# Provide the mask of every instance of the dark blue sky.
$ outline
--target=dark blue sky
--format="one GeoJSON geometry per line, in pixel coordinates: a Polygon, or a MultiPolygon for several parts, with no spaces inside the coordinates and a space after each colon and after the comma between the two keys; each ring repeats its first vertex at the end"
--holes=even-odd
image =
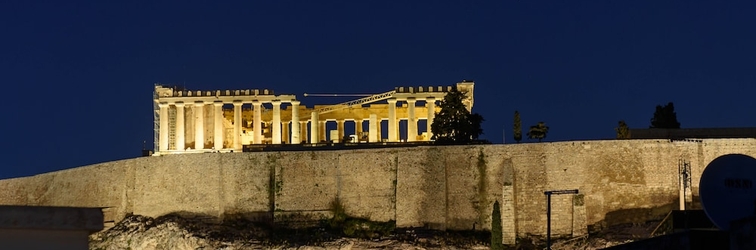
{"type": "Polygon", "coordinates": [[[623,118],[633,128],[648,127],[655,105],[674,102],[681,127],[756,127],[756,4],[752,1],[693,2],[661,3],[657,1],[542,1],[433,1],[389,4],[385,1],[290,1],[214,3],[210,1],[136,2],[94,1],[4,1],[0,2],[0,81],[5,99],[0,130],[4,132],[0,178],[24,176],[95,163],[139,156],[143,141],[152,142],[151,92],[155,82],[184,84],[191,89],[240,89],[263,88],[300,95],[305,104],[324,103],[323,99],[302,98],[302,93],[381,93],[398,86],[449,85],[463,79],[476,80],[474,111],[484,116],[484,138],[500,144],[504,128],[510,143],[513,111],[520,110],[524,128],[544,120],[550,127],[547,141],[614,138],[617,121],[623,118]]]}

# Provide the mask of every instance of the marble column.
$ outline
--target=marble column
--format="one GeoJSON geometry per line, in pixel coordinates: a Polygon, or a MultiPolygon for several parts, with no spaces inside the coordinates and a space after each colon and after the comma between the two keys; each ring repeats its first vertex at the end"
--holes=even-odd
{"type": "Polygon", "coordinates": [[[396,119],[396,104],[397,100],[393,98],[389,99],[388,100],[388,138],[389,142],[397,142],[398,140],[398,123],[396,119]]]}
{"type": "MultiPolygon", "coordinates": [[[[301,122],[300,126],[301,130],[300,129],[301,137],[299,138],[303,138],[305,142],[307,141],[308,137],[308,130],[307,121],[301,121],[300,124],[301,122]]],[[[302,142],[304,141],[300,141],[300,143],[302,142]]]]}
{"type": "Polygon", "coordinates": [[[382,119],[378,119],[377,122],[377,128],[376,126],[377,132],[377,138],[379,142],[382,142],[383,140],[382,134],[383,130],[381,125],[382,121],[382,119]]]}
{"type": "Polygon", "coordinates": [[[263,129],[263,133],[261,136],[262,139],[264,144],[272,144],[272,124],[272,120],[267,122],[264,121],[263,124],[264,124],[263,129]],[[265,128],[268,128],[269,132],[269,133],[271,136],[271,137],[270,141],[266,142],[265,143],[266,137],[266,135],[264,131],[265,128]]]}
{"type": "Polygon", "coordinates": [[[410,142],[416,141],[416,138],[418,134],[417,127],[417,121],[415,115],[415,105],[416,101],[414,97],[410,97],[407,99],[408,109],[408,118],[407,141],[410,142]]]}
{"type": "Polygon", "coordinates": [[[169,105],[166,103],[158,103],[159,109],[159,138],[158,145],[159,143],[158,151],[167,151],[169,146],[169,122],[168,111],[169,105]]]}
{"type": "Polygon", "coordinates": [[[358,143],[361,138],[361,137],[363,130],[363,121],[362,119],[359,119],[355,120],[355,134],[358,140],[358,143]]]}
{"type": "Polygon", "coordinates": [[[176,150],[180,151],[184,151],[186,149],[185,136],[185,104],[182,102],[177,102],[175,105],[177,110],[176,115],[175,140],[176,150]]]}
{"type": "Polygon", "coordinates": [[[224,140],[223,133],[223,115],[222,110],[223,102],[219,101],[213,102],[214,110],[214,149],[219,150],[223,149],[223,144],[224,140]]]}
{"type": "Polygon", "coordinates": [[[318,143],[319,141],[318,134],[319,136],[319,131],[318,127],[319,123],[318,118],[318,113],[316,112],[311,112],[310,129],[310,143],[318,143]]]}
{"type": "Polygon", "coordinates": [[[293,100],[295,101],[291,101],[291,112],[292,116],[291,121],[291,144],[300,144],[301,140],[300,138],[307,138],[305,137],[300,137],[300,130],[299,111],[299,107],[300,101],[293,100]]]}
{"type": "Polygon", "coordinates": [[[326,121],[319,121],[318,127],[319,125],[319,131],[318,129],[319,136],[318,136],[320,140],[325,140],[327,139],[326,130],[326,121]]]}
{"type": "Polygon", "coordinates": [[[242,152],[241,131],[243,130],[241,129],[242,123],[242,105],[243,105],[242,101],[237,100],[233,102],[234,108],[234,126],[233,147],[236,152],[242,152]]]}
{"type": "Polygon", "coordinates": [[[378,127],[378,122],[377,115],[375,114],[370,114],[369,119],[369,142],[377,142],[378,140],[378,130],[377,125],[378,127]]]}
{"type": "Polygon", "coordinates": [[[435,115],[435,98],[433,97],[428,97],[427,99],[426,97],[427,117],[427,136],[428,136],[427,140],[430,140],[433,136],[431,126],[433,122],[435,115]]]}
{"type": "Polygon", "coordinates": [[[204,102],[200,101],[194,102],[193,111],[195,118],[195,149],[204,149],[204,102]]]}
{"type": "Polygon", "coordinates": [[[286,121],[288,122],[282,122],[282,140],[284,144],[290,144],[290,138],[291,136],[289,126],[290,122],[286,121]]]}
{"type": "MultiPolygon", "coordinates": [[[[337,126],[338,134],[339,138],[335,138],[337,141],[343,143],[344,141],[345,132],[344,129],[344,120],[337,120],[337,126]]],[[[332,139],[334,139],[333,137],[332,139]]]]}
{"type": "Polygon", "coordinates": [[[261,144],[262,142],[262,127],[263,127],[261,119],[261,115],[262,107],[261,102],[254,100],[252,104],[253,106],[254,114],[253,121],[254,119],[253,130],[253,143],[256,144],[261,144]]]}
{"type": "Polygon", "coordinates": [[[271,139],[271,143],[274,144],[281,144],[282,140],[281,121],[281,101],[279,100],[274,100],[272,101],[273,109],[273,116],[271,124],[272,128],[271,139]]]}

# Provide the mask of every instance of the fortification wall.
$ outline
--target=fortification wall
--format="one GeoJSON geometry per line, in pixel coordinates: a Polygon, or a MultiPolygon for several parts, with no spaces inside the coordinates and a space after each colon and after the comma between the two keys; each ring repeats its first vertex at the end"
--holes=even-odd
{"type": "Polygon", "coordinates": [[[587,226],[598,228],[611,224],[640,221],[661,216],[678,206],[678,166],[681,159],[690,162],[694,196],[704,167],[715,158],[724,154],[741,153],[756,157],[756,139],[708,139],[697,141],[638,140],[588,141],[470,146],[438,146],[330,151],[186,154],[138,158],[104,163],[21,178],[0,180],[0,204],[102,207],[111,207],[108,219],[118,221],[129,213],[157,216],[173,213],[217,219],[240,217],[257,220],[287,221],[304,218],[315,219],[328,217],[331,204],[338,196],[348,214],[378,221],[395,220],[398,227],[426,227],[438,229],[489,229],[493,202],[501,201],[505,240],[512,242],[516,235],[544,234],[546,225],[546,190],[579,189],[581,195],[552,196],[552,233],[566,235],[585,234],[587,226]]]}
{"type": "Polygon", "coordinates": [[[348,215],[369,218],[376,221],[385,221],[394,220],[395,214],[395,194],[396,166],[392,150],[374,150],[295,152],[267,153],[271,159],[277,159],[270,165],[275,168],[274,194],[275,206],[273,210],[277,219],[289,215],[313,213],[322,217],[328,217],[331,204],[338,196],[348,215]]]}

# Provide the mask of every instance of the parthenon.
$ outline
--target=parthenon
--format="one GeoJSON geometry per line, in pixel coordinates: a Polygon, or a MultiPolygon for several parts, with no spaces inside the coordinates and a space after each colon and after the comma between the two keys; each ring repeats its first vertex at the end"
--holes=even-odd
{"type": "Polygon", "coordinates": [[[464,80],[452,86],[433,86],[399,87],[384,93],[369,95],[359,99],[332,105],[315,105],[308,107],[300,102],[294,94],[277,95],[271,90],[264,89],[193,91],[177,87],[155,84],[154,97],[155,155],[183,153],[210,152],[242,152],[244,145],[317,143],[322,142],[344,142],[345,138],[359,142],[377,143],[382,142],[405,142],[430,141],[432,137],[430,126],[436,113],[441,109],[435,103],[442,100],[446,93],[454,88],[467,93],[467,98],[463,101],[468,110],[472,110],[474,82],[464,80]],[[354,122],[354,135],[345,135],[345,126],[346,122],[354,122]],[[406,120],[405,134],[401,134],[399,122],[406,120]],[[336,129],[327,131],[327,122],[336,122],[336,129]],[[424,132],[419,131],[417,123],[421,120],[425,120],[424,132]],[[387,121],[385,132],[381,128],[382,121],[387,121]],[[363,125],[367,120],[367,128],[363,125]]]}

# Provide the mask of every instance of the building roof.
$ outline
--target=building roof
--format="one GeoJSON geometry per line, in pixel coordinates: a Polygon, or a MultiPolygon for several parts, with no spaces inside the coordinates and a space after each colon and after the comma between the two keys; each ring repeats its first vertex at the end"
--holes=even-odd
{"type": "Polygon", "coordinates": [[[698,138],[702,139],[709,138],[756,138],[756,127],[742,127],[738,128],[692,128],[670,129],[655,128],[643,129],[630,129],[630,138],[635,139],[675,139],[698,138]]]}

